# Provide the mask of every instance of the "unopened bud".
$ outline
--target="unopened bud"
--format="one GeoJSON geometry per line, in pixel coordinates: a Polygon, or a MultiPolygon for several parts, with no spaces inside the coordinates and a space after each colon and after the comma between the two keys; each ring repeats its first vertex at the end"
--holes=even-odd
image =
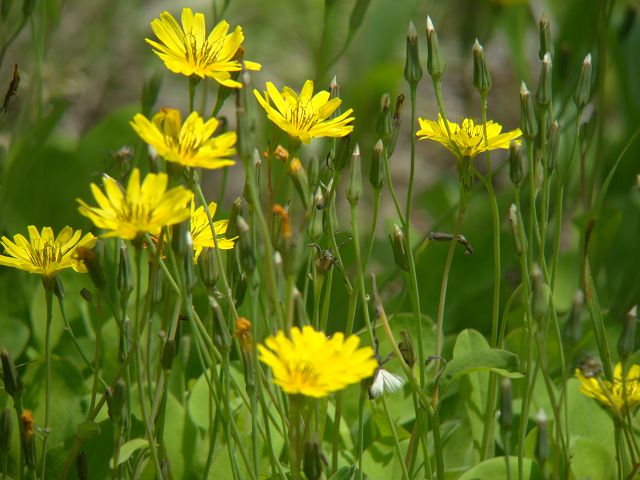
{"type": "Polygon", "coordinates": [[[256,260],[249,227],[243,217],[239,216],[237,220],[239,239],[238,243],[239,247],[239,255],[242,268],[247,272],[252,272],[255,268],[256,264],[256,260]]]}
{"type": "Polygon", "coordinates": [[[388,144],[392,134],[393,128],[393,120],[390,108],[391,102],[391,98],[389,94],[385,93],[382,97],[381,102],[381,111],[376,124],[376,131],[378,135],[382,140],[384,144],[388,144]]]}
{"type": "Polygon", "coordinates": [[[129,297],[134,288],[133,275],[130,263],[130,259],[127,247],[124,241],[120,240],[119,257],[118,262],[117,285],[118,289],[121,295],[121,301],[126,301],[129,297]]]}
{"type": "Polygon", "coordinates": [[[76,249],[76,255],[84,264],[95,286],[98,290],[102,291],[106,285],[106,281],[101,264],[101,260],[104,254],[104,243],[102,240],[98,239],[93,249],[91,249],[84,247],[80,247],[76,249]]]}
{"type": "Polygon", "coordinates": [[[519,187],[522,183],[524,175],[523,174],[523,165],[524,161],[522,149],[522,142],[518,140],[514,140],[510,143],[509,156],[509,174],[511,181],[515,187],[519,187]]]}
{"type": "Polygon", "coordinates": [[[149,269],[149,285],[152,285],[152,294],[151,299],[154,304],[158,303],[162,300],[163,296],[163,272],[159,265],[153,265],[153,263],[149,269]]]}
{"type": "Polygon", "coordinates": [[[394,259],[394,261],[397,267],[404,271],[409,271],[409,265],[405,242],[405,236],[403,230],[396,224],[394,224],[393,229],[389,236],[391,242],[394,259]]]}
{"type": "Polygon", "coordinates": [[[382,140],[378,140],[374,147],[373,158],[371,164],[371,168],[369,178],[371,184],[374,190],[380,190],[382,187],[384,182],[386,154],[382,140]]]}
{"type": "Polygon", "coordinates": [[[547,166],[550,172],[556,168],[557,164],[558,155],[560,142],[560,127],[557,121],[554,121],[551,125],[549,130],[549,134],[547,148],[547,166]]]}
{"type": "Polygon", "coordinates": [[[406,58],[404,74],[406,81],[410,84],[415,85],[419,82],[423,75],[419,57],[418,38],[413,22],[411,20],[407,31],[406,44],[406,58]]]}
{"type": "Polygon", "coordinates": [[[0,457],[6,457],[9,453],[11,446],[11,442],[13,430],[12,416],[10,408],[5,408],[0,415],[0,457]]]}
{"type": "Polygon", "coordinates": [[[302,164],[298,158],[293,158],[289,164],[288,170],[297,191],[305,209],[308,207],[309,201],[309,187],[307,174],[302,164]]]}
{"type": "Polygon", "coordinates": [[[474,75],[473,82],[480,95],[486,95],[492,86],[492,82],[483,48],[476,38],[473,48],[474,70],[474,75]]]}
{"type": "Polygon", "coordinates": [[[252,90],[247,86],[250,82],[250,77],[246,71],[241,75],[243,88],[237,89],[236,96],[236,124],[237,138],[236,147],[239,157],[245,161],[251,159],[254,143],[251,137],[251,131],[247,114],[247,99],[246,92],[252,90]]]}
{"type": "Polygon", "coordinates": [[[582,290],[577,290],[574,296],[573,302],[563,331],[563,337],[569,342],[574,345],[578,343],[582,337],[583,330],[582,325],[582,317],[584,306],[584,295],[582,290]]]}
{"type": "Polygon", "coordinates": [[[252,324],[247,318],[243,317],[238,317],[235,323],[235,335],[238,340],[241,347],[244,351],[248,352],[252,351],[253,347],[253,337],[251,332],[252,324]]]}
{"type": "Polygon", "coordinates": [[[317,241],[323,234],[323,210],[325,206],[324,203],[324,197],[321,188],[318,187],[314,196],[311,212],[311,217],[307,229],[309,236],[313,241],[317,241]]]}
{"type": "Polygon", "coordinates": [[[88,462],[87,457],[84,451],[81,451],[78,455],[76,462],[77,475],[79,480],[88,480],[88,462]]]}
{"type": "Polygon", "coordinates": [[[592,71],[591,54],[589,53],[584,59],[578,79],[578,81],[574,95],[574,101],[578,109],[582,109],[589,102],[591,95],[591,79],[592,71]]]}
{"type": "Polygon", "coordinates": [[[553,45],[551,37],[550,25],[548,16],[544,13],[539,23],[539,59],[542,60],[545,54],[549,53],[553,56],[553,45]]]}
{"type": "Polygon", "coordinates": [[[444,72],[445,68],[445,65],[441,58],[439,46],[438,37],[432,22],[431,18],[427,16],[426,30],[428,53],[427,69],[432,78],[439,80],[444,72]]]}
{"type": "Polygon", "coordinates": [[[120,424],[125,417],[126,401],[127,392],[125,380],[119,379],[113,386],[107,389],[106,395],[108,410],[108,414],[111,420],[115,424],[120,424]]]}
{"type": "Polygon", "coordinates": [[[218,276],[215,252],[214,248],[204,247],[198,259],[199,272],[203,283],[206,287],[210,289],[214,288],[217,282],[218,276]]]}
{"type": "Polygon", "coordinates": [[[401,93],[396,99],[395,108],[393,118],[393,128],[392,133],[386,146],[387,154],[389,157],[393,154],[397,140],[400,128],[401,120],[401,113],[404,102],[405,96],[401,93]]]}
{"type": "Polygon", "coordinates": [[[351,148],[351,139],[352,133],[338,139],[337,143],[335,156],[333,160],[333,165],[336,170],[339,171],[343,170],[346,166],[352,153],[351,148]]]}
{"type": "MultiPolygon", "coordinates": [[[[189,244],[191,224],[190,218],[173,226],[172,239],[172,248],[178,258],[181,258],[185,256],[193,257],[193,252],[189,248],[189,244]]],[[[191,239],[191,247],[193,243],[191,239]]]]}
{"type": "Polygon", "coordinates": [[[520,256],[522,253],[522,245],[520,240],[519,229],[519,222],[517,206],[513,202],[510,207],[508,216],[509,222],[511,228],[514,244],[514,250],[517,256],[520,256]]]}
{"type": "Polygon", "coordinates": [[[21,445],[24,462],[29,470],[34,471],[36,467],[35,435],[35,424],[31,410],[24,409],[20,416],[20,421],[21,445]]]}
{"type": "Polygon", "coordinates": [[[550,103],[552,98],[552,64],[551,55],[547,52],[542,59],[538,87],[536,94],[536,101],[539,105],[547,107],[550,103]]]}
{"type": "Polygon", "coordinates": [[[547,290],[548,288],[544,282],[543,275],[538,265],[534,265],[531,273],[532,293],[531,307],[534,320],[541,321],[547,312],[548,308],[549,299],[547,290]]]}
{"type": "Polygon", "coordinates": [[[2,365],[3,378],[5,391],[10,395],[15,402],[18,402],[21,396],[23,388],[22,382],[19,376],[14,362],[9,352],[3,348],[0,353],[2,365]]]}
{"type": "Polygon", "coordinates": [[[537,136],[538,129],[532,97],[530,92],[527,88],[526,84],[522,81],[520,92],[521,116],[521,129],[525,138],[529,141],[537,136]]]}
{"type": "Polygon", "coordinates": [[[635,346],[636,324],[638,319],[637,314],[637,308],[635,305],[627,314],[624,321],[623,326],[617,345],[618,353],[621,359],[626,360],[635,350],[635,346]]]}
{"type": "Polygon", "coordinates": [[[237,196],[232,204],[227,225],[226,233],[225,234],[227,238],[233,238],[238,236],[237,221],[238,217],[242,214],[242,198],[237,196]]]}
{"type": "Polygon", "coordinates": [[[80,291],[80,295],[83,299],[89,303],[92,303],[93,301],[93,295],[91,291],[86,288],[82,288],[80,291]]]}
{"type": "Polygon", "coordinates": [[[319,186],[320,180],[320,162],[318,157],[314,155],[310,159],[308,165],[308,181],[309,189],[313,190],[319,186]]]}
{"type": "MultiPolygon", "coordinates": [[[[339,85],[337,81],[337,75],[336,77],[335,74],[330,83],[329,89],[330,95],[330,99],[339,98],[340,96],[340,90],[339,85]]],[[[341,114],[341,111],[340,106],[332,113],[331,118],[335,118],[341,114]]]]}
{"type": "Polygon", "coordinates": [[[144,82],[141,96],[142,114],[148,117],[157,101],[162,84],[164,70],[157,70],[148,80],[144,82]]]}
{"type": "Polygon", "coordinates": [[[239,277],[236,286],[235,293],[234,298],[235,296],[235,306],[237,307],[241,306],[244,301],[248,285],[248,279],[246,273],[242,273],[239,277]]]}
{"type": "Polygon", "coordinates": [[[303,470],[308,480],[319,480],[323,474],[323,461],[320,441],[316,434],[312,434],[309,439],[304,442],[303,461],[303,470]]]}
{"type": "Polygon", "coordinates": [[[357,204],[362,193],[362,185],[361,162],[359,146],[356,143],[353,153],[351,163],[351,167],[348,185],[347,188],[347,197],[351,205],[357,204]]]}
{"type": "Polygon", "coordinates": [[[213,318],[212,327],[212,337],[218,349],[222,352],[228,352],[231,346],[231,338],[221,307],[213,297],[209,295],[209,303],[212,313],[213,318]]]}
{"type": "Polygon", "coordinates": [[[499,420],[501,428],[505,430],[511,429],[513,423],[512,402],[513,397],[511,380],[505,377],[501,382],[500,399],[500,416],[499,420]]]}
{"type": "Polygon", "coordinates": [[[536,416],[536,421],[538,429],[536,448],[535,454],[538,461],[543,466],[549,457],[548,423],[546,415],[542,409],[541,409],[536,416]]]}
{"type": "Polygon", "coordinates": [[[409,334],[403,329],[400,333],[401,337],[401,341],[399,342],[398,347],[405,363],[411,368],[415,365],[416,361],[415,347],[411,338],[409,334]]]}

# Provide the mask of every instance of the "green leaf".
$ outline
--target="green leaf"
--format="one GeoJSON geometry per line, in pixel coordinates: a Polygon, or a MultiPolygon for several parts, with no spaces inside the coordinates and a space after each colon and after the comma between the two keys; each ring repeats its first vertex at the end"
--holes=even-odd
{"type": "Polygon", "coordinates": [[[78,424],[78,434],[80,438],[84,440],[92,438],[100,434],[101,430],[99,424],[93,421],[86,421],[78,424]]]}
{"type": "Polygon", "coordinates": [[[125,443],[121,446],[120,452],[117,464],[114,464],[113,457],[110,461],[110,465],[112,469],[123,463],[129,459],[134,452],[140,449],[145,448],[149,448],[149,443],[147,439],[136,438],[129,441],[125,443]]]}
{"type": "Polygon", "coordinates": [[[602,480],[613,480],[615,477],[615,460],[609,451],[600,444],[592,440],[585,438],[579,438],[574,443],[571,461],[571,471],[576,479],[592,478],[602,480]]]}
{"type": "MultiPolygon", "coordinates": [[[[469,470],[457,479],[460,480],[491,480],[509,478],[518,478],[518,458],[514,456],[509,456],[509,469],[510,477],[507,476],[507,470],[505,456],[493,458],[482,462],[469,470]]],[[[523,463],[524,467],[522,480],[542,480],[544,477],[537,463],[528,458],[524,458],[523,463]]]]}
{"type": "Polygon", "coordinates": [[[339,468],[328,480],[350,480],[354,479],[358,470],[356,465],[350,465],[352,466],[347,466],[339,468]]]}
{"type": "Polygon", "coordinates": [[[510,378],[519,378],[523,376],[519,369],[519,360],[516,354],[499,349],[489,348],[484,337],[476,331],[467,329],[459,334],[454,351],[454,358],[447,363],[439,380],[440,385],[443,389],[452,381],[461,376],[477,371],[491,371],[510,378]],[[478,337],[482,338],[484,342],[479,342],[478,337]]]}

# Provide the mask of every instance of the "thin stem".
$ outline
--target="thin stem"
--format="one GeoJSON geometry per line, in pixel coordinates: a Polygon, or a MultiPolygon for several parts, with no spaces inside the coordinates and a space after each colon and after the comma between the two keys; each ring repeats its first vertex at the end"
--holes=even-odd
{"type": "Polygon", "coordinates": [[[395,427],[395,423],[390,413],[385,394],[383,393],[380,398],[381,399],[389,427],[391,431],[394,442],[394,447],[396,451],[397,458],[399,459],[402,472],[402,478],[407,480],[410,478],[403,458],[402,452],[399,441],[397,432],[395,427]]]}
{"type": "Polygon", "coordinates": [[[46,318],[44,353],[45,361],[45,405],[44,428],[44,433],[42,447],[40,473],[40,478],[43,480],[45,477],[46,466],[47,444],[50,431],[51,392],[51,336],[52,310],[52,298],[53,294],[51,289],[51,285],[47,285],[46,281],[45,286],[46,318]]]}

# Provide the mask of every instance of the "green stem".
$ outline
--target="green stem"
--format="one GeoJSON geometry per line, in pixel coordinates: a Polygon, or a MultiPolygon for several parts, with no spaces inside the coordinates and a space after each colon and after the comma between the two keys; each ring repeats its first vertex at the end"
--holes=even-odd
{"type": "Polygon", "coordinates": [[[47,448],[48,438],[50,431],[51,391],[51,337],[52,311],[52,300],[53,294],[50,286],[45,283],[46,319],[44,352],[45,362],[45,405],[44,428],[44,433],[42,447],[40,473],[40,478],[43,480],[45,477],[47,448]]]}
{"type": "Polygon", "coordinates": [[[394,442],[394,447],[396,451],[397,458],[399,459],[402,472],[402,479],[409,480],[409,475],[405,463],[403,459],[402,451],[400,445],[397,432],[395,427],[395,423],[390,413],[385,394],[384,392],[380,397],[382,402],[389,427],[391,431],[394,442]]]}

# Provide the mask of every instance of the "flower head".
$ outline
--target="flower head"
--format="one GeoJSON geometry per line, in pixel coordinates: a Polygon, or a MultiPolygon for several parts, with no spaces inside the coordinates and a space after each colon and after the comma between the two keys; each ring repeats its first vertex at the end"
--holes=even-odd
{"type": "Polygon", "coordinates": [[[145,40],[154,48],[154,52],[162,59],[166,67],[173,72],[187,76],[210,77],[226,87],[241,88],[242,84],[232,79],[230,72],[237,72],[244,68],[250,70],[259,70],[262,65],[249,61],[240,61],[243,52],[241,47],[244,37],[241,26],[237,26],[233,32],[227,35],[230,26],[226,21],[222,21],[216,25],[211,33],[207,37],[204,14],[200,13],[193,14],[191,8],[183,8],[181,18],[182,28],[170,13],[166,11],[161,14],[159,19],[154,19],[151,23],[152,29],[160,42],[148,39],[145,40]]]}
{"type": "Polygon", "coordinates": [[[29,240],[20,234],[14,235],[13,241],[3,236],[0,242],[8,255],[0,255],[0,265],[12,267],[32,273],[38,274],[44,277],[54,277],[58,271],[68,268],[72,268],[77,272],[87,272],[85,265],[76,253],[79,248],[92,248],[95,244],[97,239],[90,232],[83,236],[80,230],[75,231],[69,226],[64,227],[55,237],[51,227],[44,227],[39,233],[35,226],[28,226],[29,240]]]}
{"type": "Polygon", "coordinates": [[[640,404],[640,365],[634,365],[628,370],[623,379],[623,367],[621,363],[616,363],[614,370],[614,381],[603,380],[598,377],[597,373],[588,372],[584,372],[578,367],[575,372],[577,377],[581,383],[580,390],[584,395],[595,399],[608,408],[618,412],[622,412],[631,409],[640,404]]]}
{"type": "Polygon", "coordinates": [[[216,137],[212,137],[219,124],[217,118],[212,118],[204,122],[197,112],[192,112],[185,120],[183,125],[180,111],[173,109],[162,109],[149,120],[139,112],[130,123],[132,127],[144,141],[153,147],[157,153],[168,161],[177,163],[189,167],[200,167],[210,169],[216,169],[236,164],[229,157],[235,154],[236,132],[226,132],[216,137]]]}
{"type": "Polygon", "coordinates": [[[264,97],[254,88],[254,93],[259,102],[266,112],[269,119],[291,136],[297,138],[304,143],[309,143],[312,138],[321,137],[342,137],[348,135],[353,129],[353,125],[348,125],[354,118],[350,116],[354,110],[350,109],[332,119],[327,120],[342,102],[338,97],[330,99],[329,91],[321,91],[313,96],[313,84],[312,80],[307,80],[298,96],[290,87],[284,87],[282,93],[278,91],[272,82],[267,82],[264,97]],[[270,106],[272,101],[275,106],[270,106]]]}
{"type": "MultiPolygon", "coordinates": [[[[209,223],[208,218],[203,205],[195,209],[195,203],[192,199],[191,206],[191,227],[190,231],[193,242],[194,254],[194,259],[197,261],[204,247],[215,248],[215,244],[212,231],[209,223]]],[[[227,228],[228,220],[221,220],[213,222],[218,248],[223,249],[230,249],[234,248],[234,243],[237,237],[230,239],[226,238],[225,235],[227,228]]],[[[212,201],[208,206],[211,217],[213,219],[218,205],[212,201]]]]}
{"type": "Polygon", "coordinates": [[[328,338],[321,332],[315,330],[307,325],[301,330],[296,327],[291,328],[291,339],[281,331],[265,340],[265,345],[258,345],[259,359],[271,367],[276,382],[286,393],[303,395],[317,398],[326,396],[332,392],[343,389],[348,385],[359,381],[372,375],[378,365],[371,347],[358,348],[360,341],[358,336],[351,336],[345,339],[344,334],[339,332],[328,338]]]}
{"type": "Polygon", "coordinates": [[[125,239],[134,239],[147,232],[153,235],[158,235],[162,227],[186,220],[189,216],[188,202],[192,199],[192,193],[181,185],[167,190],[168,177],[165,173],[153,174],[147,174],[142,184],[140,184],[140,171],[136,168],[131,173],[125,193],[122,188],[113,178],[105,175],[103,179],[104,192],[95,184],[91,183],[91,190],[99,206],[92,207],[79,198],[79,212],[90,219],[97,227],[107,230],[103,237],[119,237],[125,239]]]}
{"type": "Polygon", "coordinates": [[[502,126],[489,120],[486,125],[487,133],[487,139],[485,143],[483,123],[475,125],[472,119],[464,119],[461,125],[453,122],[448,122],[449,130],[448,132],[443,118],[438,114],[438,121],[418,118],[421,129],[415,134],[422,140],[427,139],[436,141],[452,152],[459,158],[465,157],[472,158],[482,152],[497,149],[508,149],[511,141],[521,136],[522,133],[519,128],[502,134],[502,126]]]}

